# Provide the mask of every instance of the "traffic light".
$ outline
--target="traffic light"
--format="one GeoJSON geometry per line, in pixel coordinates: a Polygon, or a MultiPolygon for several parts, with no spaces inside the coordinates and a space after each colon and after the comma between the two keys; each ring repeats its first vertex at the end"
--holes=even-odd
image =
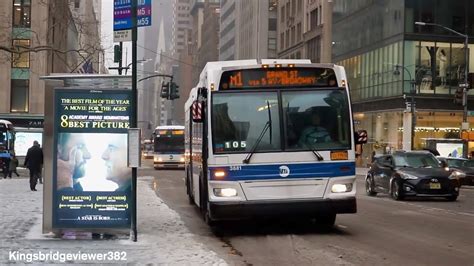
{"type": "Polygon", "coordinates": [[[160,94],[161,98],[170,99],[170,83],[162,83],[161,92],[160,94]]]}
{"type": "Polygon", "coordinates": [[[179,89],[178,91],[179,86],[176,83],[172,82],[170,84],[170,92],[169,99],[171,100],[178,99],[180,97],[179,94],[179,89]]]}
{"type": "Polygon", "coordinates": [[[463,102],[463,89],[461,88],[457,88],[455,94],[454,104],[455,103],[462,104],[463,102]]]}
{"type": "Polygon", "coordinates": [[[114,63],[117,63],[121,61],[122,59],[122,52],[120,46],[121,45],[114,45],[114,63]]]}

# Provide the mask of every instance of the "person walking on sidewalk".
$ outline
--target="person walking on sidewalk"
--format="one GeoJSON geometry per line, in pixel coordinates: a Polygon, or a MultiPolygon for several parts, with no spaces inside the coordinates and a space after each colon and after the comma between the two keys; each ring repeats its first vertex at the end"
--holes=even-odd
{"type": "Polygon", "coordinates": [[[9,170],[8,174],[9,178],[12,178],[12,174],[15,173],[18,178],[20,176],[17,171],[17,168],[19,164],[19,162],[14,152],[12,152],[11,155],[12,156],[10,160],[9,166],[9,170]]]}
{"type": "Polygon", "coordinates": [[[41,172],[43,161],[43,154],[42,150],[39,146],[38,140],[33,142],[33,146],[28,149],[25,159],[24,164],[24,166],[28,168],[30,172],[30,187],[31,191],[37,191],[36,188],[37,181],[41,174],[41,172]]]}
{"type": "Polygon", "coordinates": [[[3,157],[0,158],[3,162],[0,165],[4,165],[1,167],[4,169],[2,169],[4,177],[2,178],[6,179],[8,175],[9,171],[9,165],[11,160],[10,155],[10,153],[5,153],[3,157]]]}

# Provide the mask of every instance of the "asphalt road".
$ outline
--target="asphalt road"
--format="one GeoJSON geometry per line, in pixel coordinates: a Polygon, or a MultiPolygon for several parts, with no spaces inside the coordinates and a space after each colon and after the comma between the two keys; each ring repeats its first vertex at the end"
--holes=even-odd
{"type": "Polygon", "coordinates": [[[139,172],[139,176],[154,176],[154,186],[157,193],[167,205],[178,213],[189,229],[200,241],[232,264],[239,265],[419,265],[474,265],[474,187],[461,188],[461,194],[456,202],[449,202],[442,199],[436,200],[412,200],[397,202],[384,195],[373,197],[366,196],[364,190],[363,176],[357,177],[358,214],[338,215],[335,228],[329,231],[318,230],[312,221],[302,220],[288,220],[254,221],[227,223],[217,229],[211,230],[203,221],[197,208],[188,204],[184,183],[184,172],[180,170],[163,170],[157,171],[152,168],[150,160],[145,160],[145,166],[139,172]]]}

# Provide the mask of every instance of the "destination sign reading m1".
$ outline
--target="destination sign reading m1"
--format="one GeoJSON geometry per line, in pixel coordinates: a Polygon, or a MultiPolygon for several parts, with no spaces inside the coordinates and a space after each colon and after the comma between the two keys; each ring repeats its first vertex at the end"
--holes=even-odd
{"type": "Polygon", "coordinates": [[[275,69],[264,68],[260,69],[248,69],[228,71],[224,72],[222,76],[219,90],[226,90],[250,88],[300,87],[302,86],[321,87],[325,87],[329,86],[329,78],[335,78],[334,70],[327,68],[277,68],[275,69]]]}

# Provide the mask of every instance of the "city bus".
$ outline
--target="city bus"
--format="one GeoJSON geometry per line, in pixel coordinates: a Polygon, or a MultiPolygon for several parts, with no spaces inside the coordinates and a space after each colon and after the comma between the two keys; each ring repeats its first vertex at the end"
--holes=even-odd
{"type": "Polygon", "coordinates": [[[172,125],[174,126],[159,126],[155,128],[154,134],[154,169],[171,168],[184,168],[184,126],[172,125]]]}
{"type": "Polygon", "coordinates": [[[307,60],[263,59],[213,62],[208,62],[201,73],[199,82],[191,91],[185,105],[185,182],[189,201],[199,207],[205,221],[209,224],[224,220],[247,219],[257,217],[309,217],[323,227],[333,227],[337,213],[356,213],[355,160],[355,136],[347,80],[344,67],[332,64],[314,64],[307,60]]]}
{"type": "Polygon", "coordinates": [[[7,163],[11,157],[11,153],[14,152],[15,135],[15,131],[12,123],[6,120],[1,120],[0,118],[0,171],[5,172],[8,166],[7,163]]]}

